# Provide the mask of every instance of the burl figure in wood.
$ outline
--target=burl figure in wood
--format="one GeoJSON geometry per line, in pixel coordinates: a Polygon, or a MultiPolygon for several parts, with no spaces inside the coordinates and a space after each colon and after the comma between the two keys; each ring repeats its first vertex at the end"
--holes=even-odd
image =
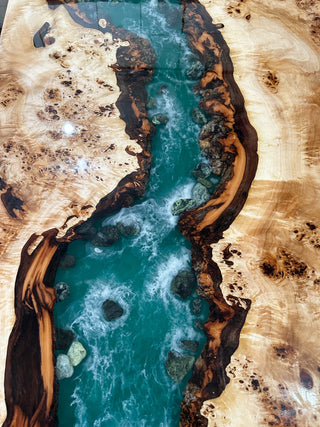
{"type": "MultiPolygon", "coordinates": [[[[319,424],[319,331],[320,237],[319,231],[320,76],[319,4],[311,0],[253,1],[202,0],[181,2],[183,13],[182,27],[191,49],[206,69],[195,89],[201,97],[200,105],[210,119],[199,135],[200,147],[221,180],[209,202],[179,215],[179,230],[192,242],[192,262],[198,281],[198,294],[210,303],[209,317],[204,326],[207,342],[193,369],[181,406],[181,426],[315,426],[319,424]]],[[[145,84],[151,77],[155,54],[147,41],[112,25],[108,20],[92,22],[80,12],[75,1],[30,0],[27,4],[10,0],[2,37],[0,71],[0,107],[1,281],[0,413],[4,425],[56,425],[57,387],[54,377],[52,312],[55,298],[52,285],[59,258],[67,243],[77,236],[77,226],[93,215],[126,206],[143,194],[150,166],[150,141],[153,130],[147,118],[145,84]]]]}
{"type": "MultiPolygon", "coordinates": [[[[319,159],[320,147],[320,40],[319,34],[320,2],[295,0],[275,1],[248,1],[202,0],[202,4],[220,30],[230,50],[230,56],[234,66],[234,77],[243,95],[249,120],[257,132],[259,161],[256,174],[249,191],[247,200],[236,218],[222,222],[225,214],[214,220],[213,231],[207,241],[211,243],[211,276],[200,276],[199,291],[209,300],[218,300],[211,306],[209,319],[205,326],[208,342],[196,364],[182,404],[181,426],[207,425],[212,426],[305,426],[312,427],[320,424],[320,401],[319,397],[320,375],[320,312],[319,308],[320,290],[320,233],[319,229],[320,191],[319,159]],[[240,319],[228,325],[232,312],[247,310],[243,328],[240,319]],[[239,347],[235,350],[234,341],[240,332],[239,347]]],[[[179,222],[183,232],[188,219],[182,218],[179,222]]],[[[208,36],[204,38],[207,47],[210,43],[208,36]]],[[[198,262],[200,266],[198,253],[193,253],[198,262]]]]}
{"type": "Polygon", "coordinates": [[[76,4],[60,5],[58,1],[33,0],[26,2],[10,0],[2,35],[0,70],[0,141],[1,159],[0,174],[1,202],[0,206],[1,228],[1,267],[0,290],[1,294],[0,399],[0,414],[3,425],[32,426],[56,425],[57,389],[54,373],[53,352],[54,348],[53,309],[55,294],[52,286],[59,258],[65,247],[76,235],[75,227],[93,215],[127,206],[144,192],[151,161],[150,142],[153,129],[147,118],[145,84],[151,78],[155,57],[149,42],[127,31],[115,27],[107,21],[93,22],[81,15],[76,4]]]}

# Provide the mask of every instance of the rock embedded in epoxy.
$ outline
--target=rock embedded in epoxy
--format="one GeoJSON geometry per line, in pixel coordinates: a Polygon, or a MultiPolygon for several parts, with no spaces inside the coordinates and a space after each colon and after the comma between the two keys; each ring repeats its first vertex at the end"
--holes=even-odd
{"type": "Polygon", "coordinates": [[[215,159],[211,161],[212,169],[213,169],[213,173],[217,176],[222,176],[225,169],[225,165],[223,161],[219,159],[215,159]]]}
{"type": "Polygon", "coordinates": [[[191,65],[186,74],[189,79],[196,80],[200,80],[204,72],[204,67],[199,60],[195,60],[191,65]]]}
{"type": "Polygon", "coordinates": [[[141,229],[139,222],[124,223],[120,222],[116,224],[116,227],[120,234],[126,237],[136,235],[140,233],[141,229]]]}
{"type": "Polygon", "coordinates": [[[195,275],[192,270],[184,270],[180,272],[174,277],[174,278],[171,284],[171,289],[173,293],[183,299],[187,299],[192,293],[196,285],[196,279],[195,275]]]}
{"type": "Polygon", "coordinates": [[[149,97],[148,101],[147,99],[147,103],[146,105],[147,109],[153,109],[157,107],[157,102],[156,98],[152,97],[149,97]]]}
{"type": "Polygon", "coordinates": [[[205,186],[198,182],[193,188],[192,193],[193,198],[195,201],[197,206],[198,206],[207,202],[210,198],[210,194],[208,190],[205,186]]]}
{"type": "Polygon", "coordinates": [[[89,220],[81,224],[80,226],[76,227],[76,232],[82,236],[80,237],[86,240],[90,240],[94,238],[97,233],[97,230],[93,222],[89,220]]]}
{"type": "Polygon", "coordinates": [[[59,268],[64,269],[66,269],[74,267],[76,260],[74,256],[70,254],[65,254],[61,259],[59,263],[59,268]]]}
{"type": "Polygon", "coordinates": [[[75,335],[71,330],[67,330],[62,328],[57,328],[55,332],[55,349],[58,350],[67,350],[73,341],[75,337],[75,335]]]}
{"type": "Polygon", "coordinates": [[[203,330],[204,328],[204,326],[201,320],[200,319],[196,319],[193,324],[194,328],[198,330],[203,330]]]}
{"type": "Polygon", "coordinates": [[[182,340],[179,344],[182,349],[190,351],[196,353],[198,350],[199,346],[199,342],[194,340],[182,340]]]}
{"type": "Polygon", "coordinates": [[[181,382],[186,375],[191,369],[194,363],[195,359],[193,356],[187,355],[182,354],[175,351],[169,351],[166,359],[165,364],[166,370],[170,378],[177,382],[181,382]]]}
{"type": "Polygon", "coordinates": [[[67,283],[63,282],[59,282],[54,286],[56,297],[56,302],[58,302],[62,301],[67,298],[70,294],[70,291],[69,286],[67,283]]]}
{"type": "Polygon", "coordinates": [[[208,190],[212,190],[213,188],[213,184],[210,180],[202,178],[198,177],[200,178],[197,178],[197,181],[201,184],[205,186],[208,190]]]}
{"type": "Polygon", "coordinates": [[[102,227],[100,231],[97,234],[92,241],[93,246],[101,246],[106,247],[111,246],[117,241],[121,238],[118,231],[117,226],[113,225],[107,225],[103,227],[102,227]]]}
{"type": "MultiPolygon", "coordinates": [[[[148,61],[149,54],[145,44],[149,42],[131,32],[108,25],[108,32],[97,31],[96,18],[92,28],[84,27],[67,14],[60,14],[54,25],[56,47],[40,49],[36,56],[32,44],[32,35],[44,22],[41,16],[32,29],[19,25],[19,34],[23,36],[26,31],[31,43],[23,51],[24,59],[17,68],[12,67],[12,58],[2,50],[2,65],[7,72],[1,82],[1,93],[8,88],[11,96],[9,109],[1,104],[1,117],[5,109],[14,111],[18,123],[11,135],[2,135],[1,143],[11,145],[2,157],[8,166],[8,173],[0,174],[6,181],[3,199],[8,205],[3,207],[3,218],[7,232],[3,237],[10,257],[5,257],[6,264],[4,282],[9,293],[8,306],[2,316],[7,321],[1,346],[1,356],[8,354],[8,393],[13,393],[12,408],[25,410],[25,424],[46,425],[55,417],[57,398],[54,388],[54,364],[52,351],[53,319],[52,313],[55,293],[52,287],[53,272],[67,241],[72,240],[74,227],[97,212],[117,210],[128,205],[143,193],[149,173],[151,158],[149,152],[151,127],[145,123],[145,84],[152,78],[153,64],[148,61]],[[20,264],[23,268],[17,286],[27,277],[34,286],[28,289],[27,295],[39,317],[25,315],[25,305],[19,295],[16,313],[18,327],[14,327],[15,317],[13,295],[16,275],[20,264]],[[132,77],[135,67],[138,62],[144,64],[137,79],[132,77]],[[121,62],[121,57],[129,57],[127,68],[113,66],[121,62]],[[137,126],[129,126],[136,121],[142,122],[137,135],[137,126]],[[24,364],[16,355],[25,354],[24,364]],[[24,71],[24,67],[30,68],[32,62],[32,73],[24,71]],[[30,376],[34,380],[29,388],[27,383],[30,376]],[[60,101],[55,96],[55,90],[60,92],[60,101]],[[45,278],[45,288],[40,277],[45,278]],[[134,180],[134,186],[126,185],[134,180]],[[116,191],[121,197],[113,197],[116,191]],[[9,338],[11,326],[14,330],[9,338]],[[39,62],[38,54],[44,59],[39,62]],[[26,367],[30,374],[25,376],[26,367]],[[38,336],[38,329],[44,332],[38,336]]],[[[40,2],[33,2],[22,11],[28,17],[40,2]]],[[[56,12],[48,10],[46,16],[52,24],[56,12]]],[[[9,408],[7,422],[11,424],[10,415],[16,412],[9,408]]],[[[13,27],[17,20],[14,13],[10,18],[13,27]]],[[[0,419],[7,417],[4,411],[0,410],[0,419]]],[[[2,362],[1,375],[6,369],[2,362]]],[[[85,21],[83,14],[79,21],[85,21]]]]}
{"type": "Polygon", "coordinates": [[[121,317],[124,313],[124,311],[122,307],[116,302],[108,299],[103,302],[102,307],[105,317],[107,321],[111,321],[121,317]]]}
{"type": "Polygon", "coordinates": [[[201,163],[198,163],[194,170],[191,172],[195,179],[196,177],[197,181],[199,178],[204,179],[208,178],[212,173],[212,168],[209,164],[204,162],[199,162],[201,163]]]}
{"type": "Polygon", "coordinates": [[[184,211],[192,208],[196,206],[196,204],[194,200],[193,199],[189,199],[185,198],[187,199],[179,199],[174,202],[171,208],[171,211],[172,215],[176,216],[181,214],[184,211]]]}
{"type": "Polygon", "coordinates": [[[169,120],[169,118],[165,115],[162,113],[156,113],[158,114],[153,115],[151,119],[152,123],[155,125],[159,125],[166,124],[169,120]]]}
{"type": "Polygon", "coordinates": [[[67,378],[69,378],[73,375],[74,371],[74,369],[68,356],[64,354],[59,354],[57,357],[55,369],[57,379],[59,380],[67,378]]]}
{"type": "Polygon", "coordinates": [[[202,305],[202,300],[199,298],[197,298],[193,300],[191,306],[192,313],[195,315],[197,315],[201,313],[202,305]]]}
{"type": "Polygon", "coordinates": [[[67,353],[67,355],[69,358],[72,365],[72,366],[76,366],[80,364],[82,360],[86,357],[87,352],[83,345],[78,341],[73,341],[67,353]]]}
{"type": "Polygon", "coordinates": [[[225,138],[226,138],[231,131],[232,129],[224,124],[225,119],[218,116],[216,120],[212,120],[207,123],[202,127],[201,132],[199,138],[199,140],[203,140],[209,138],[209,139],[214,141],[218,139],[225,138]]]}
{"type": "Polygon", "coordinates": [[[196,123],[203,125],[207,123],[208,121],[208,120],[205,114],[200,108],[196,107],[194,107],[192,111],[192,120],[196,123]]]}

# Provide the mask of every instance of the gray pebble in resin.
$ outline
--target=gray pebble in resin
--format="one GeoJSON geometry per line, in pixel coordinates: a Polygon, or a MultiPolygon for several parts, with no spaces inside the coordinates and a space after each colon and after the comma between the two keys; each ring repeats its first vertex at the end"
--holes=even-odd
{"type": "Polygon", "coordinates": [[[147,101],[146,107],[148,108],[146,109],[152,109],[157,107],[157,101],[154,97],[150,97],[147,101]]]}
{"type": "Polygon", "coordinates": [[[61,328],[57,328],[55,332],[55,349],[58,350],[67,350],[68,348],[71,344],[75,337],[75,334],[70,330],[66,330],[61,328]]]}
{"type": "Polygon", "coordinates": [[[196,80],[200,80],[204,72],[204,66],[198,61],[194,61],[191,65],[189,69],[186,74],[189,79],[196,80]]]}
{"type": "Polygon", "coordinates": [[[197,298],[192,301],[192,307],[191,305],[192,312],[195,316],[196,315],[200,314],[202,307],[202,300],[199,298],[197,298]]]}
{"type": "Polygon", "coordinates": [[[176,216],[181,214],[184,211],[193,208],[196,204],[194,200],[192,199],[177,199],[173,204],[171,210],[172,215],[176,216]]]}
{"type": "Polygon", "coordinates": [[[195,329],[201,330],[205,329],[204,328],[202,321],[199,319],[197,319],[195,320],[193,325],[195,329]]]}
{"type": "Polygon", "coordinates": [[[216,140],[220,138],[226,138],[229,133],[230,133],[232,129],[225,125],[223,121],[222,121],[219,116],[218,121],[214,120],[212,120],[204,125],[201,131],[199,138],[201,140],[208,138],[215,141],[216,140]]]}
{"type": "Polygon", "coordinates": [[[56,376],[58,380],[69,378],[73,375],[74,369],[68,356],[64,354],[60,354],[57,356],[56,367],[56,376]]]}
{"type": "Polygon", "coordinates": [[[108,299],[103,302],[102,307],[105,317],[107,321],[111,321],[115,319],[119,318],[123,315],[124,311],[122,307],[117,303],[115,301],[109,300],[108,299]]]}
{"type": "Polygon", "coordinates": [[[169,118],[163,114],[162,113],[158,113],[153,116],[152,116],[151,120],[154,125],[158,125],[165,124],[169,121],[169,118]]]}
{"type": "Polygon", "coordinates": [[[207,123],[208,121],[208,120],[205,114],[200,108],[196,107],[194,107],[192,111],[192,120],[196,123],[203,125],[207,123]]]}
{"type": "Polygon", "coordinates": [[[165,364],[166,370],[170,378],[177,382],[181,382],[185,376],[191,369],[194,363],[195,359],[193,356],[185,355],[173,351],[169,351],[166,359],[165,364]]]}
{"type": "Polygon", "coordinates": [[[191,173],[197,180],[200,178],[205,179],[209,177],[212,173],[212,169],[210,165],[208,163],[202,162],[200,163],[199,163],[191,173]]]}
{"type": "Polygon", "coordinates": [[[213,184],[212,182],[206,179],[202,178],[198,177],[200,178],[197,178],[197,181],[203,185],[209,190],[212,190],[213,184]]]}
{"type": "Polygon", "coordinates": [[[196,283],[196,278],[192,270],[183,270],[175,276],[171,284],[171,289],[174,294],[182,298],[183,299],[187,299],[192,293],[195,287],[196,283]]]}
{"type": "Polygon", "coordinates": [[[93,246],[98,246],[107,247],[112,245],[121,238],[120,237],[117,227],[113,225],[108,225],[101,228],[103,229],[100,230],[92,241],[93,246]]]}
{"type": "Polygon", "coordinates": [[[55,287],[54,286],[56,297],[56,302],[58,302],[62,301],[67,298],[70,294],[70,292],[68,284],[64,282],[60,282],[58,283],[57,283],[55,287]]]}
{"type": "Polygon", "coordinates": [[[193,198],[195,201],[197,206],[206,203],[210,198],[210,194],[208,190],[205,186],[200,183],[198,183],[193,187],[192,194],[193,198]]]}
{"type": "Polygon", "coordinates": [[[116,226],[119,233],[126,237],[129,236],[131,236],[139,234],[141,230],[140,224],[138,222],[134,222],[125,224],[126,223],[119,222],[116,226]]]}
{"type": "Polygon", "coordinates": [[[92,221],[87,221],[85,222],[76,228],[76,232],[80,234],[82,238],[86,240],[90,240],[94,238],[97,232],[97,230],[92,221]]]}
{"type": "Polygon", "coordinates": [[[74,341],[71,345],[67,353],[68,356],[72,365],[75,366],[79,365],[84,358],[85,358],[87,353],[85,348],[83,346],[79,341],[74,341]]]}
{"type": "Polygon", "coordinates": [[[195,353],[196,352],[198,351],[199,346],[199,342],[194,340],[182,340],[180,343],[180,347],[185,350],[187,350],[195,353]]]}

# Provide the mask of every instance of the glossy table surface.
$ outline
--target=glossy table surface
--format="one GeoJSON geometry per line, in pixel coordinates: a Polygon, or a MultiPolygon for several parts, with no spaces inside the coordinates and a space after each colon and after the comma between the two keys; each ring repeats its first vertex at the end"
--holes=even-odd
{"type": "MultiPolygon", "coordinates": [[[[212,120],[222,113],[229,133],[218,138],[224,154],[232,153],[228,176],[222,176],[223,185],[204,205],[183,213],[180,218],[180,229],[192,243],[193,266],[198,277],[198,293],[211,304],[209,317],[204,327],[207,343],[194,368],[182,406],[181,425],[237,426],[315,426],[319,424],[320,350],[319,330],[320,236],[319,231],[320,185],[320,39],[319,35],[320,5],[311,1],[248,1],[203,0],[199,3],[183,3],[183,28],[190,47],[206,67],[200,83],[201,106],[212,120]],[[256,132],[258,139],[258,164],[255,152],[256,132]]],[[[6,425],[31,419],[26,402],[14,393],[14,364],[19,358],[18,347],[36,349],[32,367],[45,393],[43,400],[31,393],[33,402],[43,417],[54,425],[55,401],[52,314],[55,292],[46,284],[47,271],[54,278],[55,269],[50,263],[64,242],[72,240],[75,226],[86,220],[97,210],[115,209],[133,201],[130,194],[141,195],[150,161],[149,146],[152,130],[145,107],[146,96],[128,76],[147,69],[143,86],[151,76],[154,59],[149,43],[117,29],[102,17],[93,23],[78,11],[76,4],[49,8],[46,0],[31,0],[23,4],[17,0],[10,0],[1,37],[0,60],[0,128],[1,250],[0,315],[2,340],[0,346],[0,421],[7,417],[4,395],[5,374],[7,399],[11,407],[6,425]],[[19,337],[27,306],[33,313],[30,331],[19,337]],[[8,339],[16,321],[7,363],[8,339]],[[40,34],[40,47],[35,47],[35,34],[40,34]],[[121,77],[126,65],[131,73],[121,77]],[[125,51],[124,59],[118,54],[125,51]]],[[[200,149],[213,153],[213,133],[201,132],[200,149]]]]}

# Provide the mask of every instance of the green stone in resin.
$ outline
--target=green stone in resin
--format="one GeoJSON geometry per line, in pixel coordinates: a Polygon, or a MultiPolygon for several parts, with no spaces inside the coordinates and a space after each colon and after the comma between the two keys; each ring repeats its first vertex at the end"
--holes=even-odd
{"type": "Polygon", "coordinates": [[[183,211],[193,208],[196,204],[195,200],[191,199],[177,199],[172,206],[171,211],[173,216],[180,215],[183,211]]]}

